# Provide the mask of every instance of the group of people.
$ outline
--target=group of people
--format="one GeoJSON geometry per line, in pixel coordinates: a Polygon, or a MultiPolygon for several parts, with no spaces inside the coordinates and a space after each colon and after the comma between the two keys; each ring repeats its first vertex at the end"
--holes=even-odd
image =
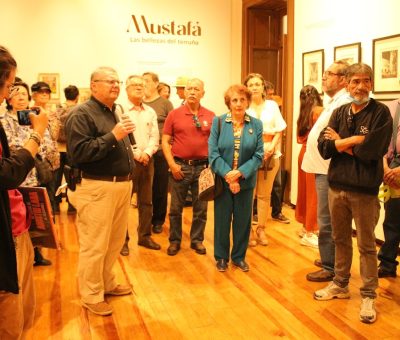
{"type": "MultiPolygon", "coordinates": [[[[120,253],[129,254],[128,216],[132,194],[136,191],[138,207],[138,246],[158,251],[161,247],[151,235],[162,232],[167,212],[167,193],[171,194],[168,256],[176,256],[181,249],[182,237],[182,213],[189,190],[192,197],[192,220],[190,232],[190,247],[200,256],[208,252],[203,244],[208,204],[198,198],[200,172],[208,166],[223,180],[223,191],[214,201],[214,255],[217,271],[225,272],[230,263],[246,273],[249,269],[246,257],[248,246],[267,245],[266,228],[271,211],[271,193],[279,168],[281,154],[280,143],[286,124],[275,101],[267,99],[268,84],[260,73],[250,73],[242,84],[231,85],[223,95],[228,112],[219,116],[200,104],[205,92],[204,82],[197,78],[186,79],[182,105],[174,109],[170,101],[160,94],[170,92],[168,86],[160,86],[158,75],[152,72],[129,76],[124,83],[130,105],[124,107],[116,103],[122,84],[116,71],[109,67],[98,67],[90,76],[91,98],[78,106],[72,98],[63,123],[65,161],[72,167],[79,170],[81,179],[68,193],[68,202],[77,215],[76,223],[79,237],[78,282],[82,305],[96,315],[109,315],[114,311],[104,296],[132,294],[132,286],[118,284],[112,269],[120,253]],[[253,199],[257,198],[257,220],[252,228],[253,199]],[[233,243],[231,248],[231,227],[233,243]]],[[[352,218],[356,225],[362,278],[360,320],[370,324],[376,320],[375,300],[378,277],[396,277],[396,252],[400,242],[396,211],[399,198],[394,196],[388,201],[384,228],[386,240],[378,256],[381,261],[378,273],[374,231],[379,215],[378,188],[383,180],[394,189],[400,188],[399,171],[396,166],[398,139],[392,128],[393,118],[398,125],[399,105],[389,108],[370,97],[373,75],[371,68],[363,63],[349,65],[342,61],[336,61],[324,72],[322,87],[330,100],[323,106],[317,90],[309,85],[300,91],[300,113],[297,125],[297,138],[302,147],[299,157],[299,196],[296,207],[296,217],[305,227],[302,245],[319,246],[320,258],[315,263],[322,268],[307,275],[308,281],[329,282],[328,287],[315,291],[314,298],[320,300],[349,297],[348,287],[352,257],[352,218]]],[[[34,171],[34,157],[42,152],[50,162],[54,171],[59,167],[59,158],[46,154],[60,132],[46,108],[38,103],[39,115],[30,114],[31,126],[23,128],[16,145],[6,125],[15,125],[14,111],[27,106],[30,90],[24,82],[15,82],[16,63],[6,48],[0,47],[0,101],[8,100],[10,117],[1,125],[1,212],[0,301],[1,311],[0,334],[22,334],[32,325],[34,306],[32,271],[33,252],[28,232],[29,222],[21,195],[17,189],[25,180],[39,186],[34,171]]],[[[45,85],[39,83],[37,92],[43,92],[45,85]]]]}

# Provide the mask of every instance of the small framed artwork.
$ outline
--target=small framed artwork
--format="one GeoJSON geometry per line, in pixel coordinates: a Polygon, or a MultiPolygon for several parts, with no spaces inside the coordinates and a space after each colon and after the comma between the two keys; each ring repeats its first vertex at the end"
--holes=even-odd
{"type": "Polygon", "coordinates": [[[39,73],[38,76],[38,81],[42,81],[47,83],[50,87],[51,91],[51,99],[56,100],[60,98],[60,75],[57,73],[39,73]]]}
{"type": "Polygon", "coordinates": [[[303,82],[303,86],[308,85],[313,85],[317,89],[320,94],[322,94],[322,77],[324,69],[324,51],[323,49],[317,50],[309,52],[303,52],[303,77],[302,75],[303,82]]]}
{"type": "Polygon", "coordinates": [[[91,93],[91,92],[90,88],[79,88],[79,103],[82,103],[90,99],[91,93]]]}
{"type": "Polygon", "coordinates": [[[374,76],[373,91],[375,94],[392,93],[400,93],[400,67],[399,63],[400,47],[400,34],[398,35],[394,35],[373,40],[373,68],[374,76]]]}
{"type": "Polygon", "coordinates": [[[334,47],[334,59],[335,61],[339,60],[343,60],[345,61],[350,65],[356,63],[361,62],[361,43],[360,42],[356,43],[350,44],[334,47]]]}

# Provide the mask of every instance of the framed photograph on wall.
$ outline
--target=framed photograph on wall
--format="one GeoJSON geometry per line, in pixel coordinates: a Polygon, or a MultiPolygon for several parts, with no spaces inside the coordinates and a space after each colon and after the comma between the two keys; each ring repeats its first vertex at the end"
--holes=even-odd
{"type": "Polygon", "coordinates": [[[350,65],[356,63],[361,62],[361,42],[350,44],[334,47],[334,60],[343,60],[347,61],[350,65]]]}
{"type": "Polygon", "coordinates": [[[400,47],[400,34],[376,39],[373,40],[373,66],[374,78],[373,91],[375,94],[392,93],[400,93],[400,67],[399,63],[400,47]]]}
{"type": "Polygon", "coordinates": [[[82,103],[90,99],[91,93],[91,92],[90,88],[79,88],[79,103],[82,103]]]}
{"type": "Polygon", "coordinates": [[[49,97],[53,100],[58,100],[60,97],[60,75],[57,73],[39,73],[38,76],[38,81],[42,81],[47,83],[50,87],[51,91],[51,97],[49,97]]]}
{"type": "Polygon", "coordinates": [[[303,53],[303,57],[302,61],[303,65],[303,73],[302,77],[303,81],[303,86],[308,85],[313,85],[317,89],[320,94],[322,94],[322,77],[324,70],[324,51],[323,49],[317,50],[303,53]]]}

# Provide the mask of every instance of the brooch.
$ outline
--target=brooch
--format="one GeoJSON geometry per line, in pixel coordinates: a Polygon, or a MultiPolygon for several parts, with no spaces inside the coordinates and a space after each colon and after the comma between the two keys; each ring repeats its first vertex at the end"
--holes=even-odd
{"type": "Polygon", "coordinates": [[[249,131],[250,134],[253,134],[253,129],[250,128],[249,131]]]}

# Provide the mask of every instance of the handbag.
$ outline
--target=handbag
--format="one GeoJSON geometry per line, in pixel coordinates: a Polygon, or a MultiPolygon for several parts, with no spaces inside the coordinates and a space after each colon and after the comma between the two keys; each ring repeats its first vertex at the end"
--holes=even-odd
{"type": "Polygon", "coordinates": [[[40,185],[48,184],[52,181],[54,177],[52,168],[50,164],[47,159],[43,159],[40,155],[41,154],[36,154],[34,161],[37,175],[37,178],[40,185]]]}
{"type": "Polygon", "coordinates": [[[390,163],[388,167],[392,169],[400,166],[400,154],[398,154],[396,149],[398,125],[400,113],[400,104],[398,104],[397,107],[393,122],[393,129],[392,140],[391,140],[393,147],[393,158],[390,163]]]}
{"type": "Polygon", "coordinates": [[[217,197],[222,194],[223,188],[223,182],[222,178],[214,173],[209,166],[201,171],[198,181],[199,185],[198,186],[198,196],[199,200],[204,201],[212,201],[217,197]]]}

